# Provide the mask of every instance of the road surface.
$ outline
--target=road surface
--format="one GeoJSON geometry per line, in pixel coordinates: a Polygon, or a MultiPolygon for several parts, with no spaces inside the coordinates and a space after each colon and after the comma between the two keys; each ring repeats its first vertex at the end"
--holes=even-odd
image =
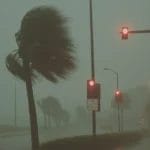
{"type": "MultiPolygon", "coordinates": [[[[29,133],[20,133],[18,134],[8,134],[0,135],[0,150],[31,150],[31,141],[29,133]]],[[[142,140],[140,143],[133,147],[127,147],[129,148],[123,147],[119,147],[114,150],[150,150],[150,138],[145,138],[147,139],[142,140]]],[[[63,136],[61,132],[60,132],[56,134],[51,134],[51,136],[48,135],[50,134],[45,134],[48,132],[42,132],[44,133],[40,134],[40,139],[41,143],[45,141],[51,140],[53,139],[62,138],[64,135],[63,136]]],[[[66,134],[65,136],[70,136],[66,134]]]]}

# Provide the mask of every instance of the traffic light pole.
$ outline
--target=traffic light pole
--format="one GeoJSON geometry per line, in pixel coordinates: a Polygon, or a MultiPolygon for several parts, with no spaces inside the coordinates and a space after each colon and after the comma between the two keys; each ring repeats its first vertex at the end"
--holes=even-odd
{"type": "Polygon", "coordinates": [[[120,32],[122,36],[123,41],[124,40],[128,39],[128,34],[131,33],[129,34],[142,33],[150,33],[150,30],[134,30],[128,31],[128,27],[122,27],[122,31],[120,32]]]}
{"type": "MultiPolygon", "coordinates": [[[[104,68],[104,70],[107,70],[113,72],[116,76],[116,90],[119,90],[119,77],[118,72],[117,72],[110,68],[104,68]]],[[[121,132],[121,124],[120,121],[121,123],[120,116],[120,106],[118,102],[117,106],[118,112],[118,132],[121,132]]],[[[122,130],[123,128],[123,122],[122,123],[122,130]]],[[[121,120],[123,121],[123,119],[121,120]]],[[[122,116],[123,116],[123,115],[122,114],[122,116]]]]}
{"type": "Polygon", "coordinates": [[[91,73],[92,79],[95,79],[95,72],[94,57],[94,39],[93,24],[93,13],[92,4],[92,0],[89,0],[89,4],[90,14],[90,31],[91,37],[90,35],[91,39],[90,37],[91,41],[91,73]]]}
{"type": "MultiPolygon", "coordinates": [[[[134,30],[128,31],[128,27],[123,27],[122,30],[122,32],[120,32],[122,35],[122,39],[128,39],[128,33],[134,34],[137,33],[150,33],[150,30],[149,29],[139,30],[134,30]],[[126,29],[126,33],[127,32],[125,37],[123,34],[123,29],[126,29]]],[[[123,120],[124,122],[123,117],[123,109],[121,109],[121,113],[122,117],[121,115],[122,121],[121,130],[123,130],[123,120]]],[[[119,103],[118,105],[118,112],[119,110],[119,103]]],[[[118,120],[120,118],[118,113],[118,120]]],[[[124,34],[125,34],[125,33],[124,32],[124,34]]]]}
{"type": "Polygon", "coordinates": [[[150,33],[150,30],[134,30],[132,31],[132,30],[128,32],[130,33],[150,33]]]}
{"type": "MultiPolygon", "coordinates": [[[[120,107],[118,102],[118,131],[121,132],[120,118],[120,107]]],[[[117,91],[119,88],[119,81],[118,72],[114,72],[116,74],[117,82],[117,86],[116,84],[117,87],[117,91]]]]}
{"type": "MultiPolygon", "coordinates": [[[[91,75],[93,80],[95,80],[95,69],[94,66],[95,68],[94,61],[94,40],[93,25],[93,15],[92,4],[92,0],[89,0],[89,5],[90,19],[90,32],[91,46],[91,75]]],[[[92,132],[93,136],[96,136],[96,112],[94,111],[92,111],[92,132]]]]}

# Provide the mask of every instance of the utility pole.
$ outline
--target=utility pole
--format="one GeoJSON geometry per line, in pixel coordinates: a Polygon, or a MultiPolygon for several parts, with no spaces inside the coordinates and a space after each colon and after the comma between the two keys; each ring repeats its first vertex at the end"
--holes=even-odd
{"type": "MultiPolygon", "coordinates": [[[[94,39],[93,24],[93,11],[92,4],[92,0],[89,0],[89,5],[90,19],[90,34],[91,48],[91,77],[94,81],[95,79],[95,69],[94,66],[95,68],[94,61],[94,39]]],[[[92,132],[93,136],[96,136],[96,111],[92,111],[92,132]]]]}

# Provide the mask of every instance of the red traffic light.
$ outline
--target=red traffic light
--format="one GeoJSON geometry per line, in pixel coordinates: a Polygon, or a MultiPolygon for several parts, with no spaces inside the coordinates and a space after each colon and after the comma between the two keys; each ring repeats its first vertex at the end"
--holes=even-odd
{"type": "Polygon", "coordinates": [[[123,27],[122,30],[123,35],[124,34],[128,34],[128,28],[127,27],[123,27]]]}
{"type": "Polygon", "coordinates": [[[118,96],[122,93],[118,90],[116,92],[115,90],[115,95],[118,96]]]}
{"type": "Polygon", "coordinates": [[[120,90],[116,90],[115,93],[115,99],[117,103],[123,102],[122,101],[122,94],[120,90]]]}
{"type": "Polygon", "coordinates": [[[88,85],[90,86],[94,86],[95,85],[95,81],[93,80],[88,80],[88,85]]]}
{"type": "Polygon", "coordinates": [[[95,80],[94,80],[90,79],[92,80],[87,80],[87,99],[100,99],[100,84],[95,82],[95,80]]]}
{"type": "Polygon", "coordinates": [[[128,34],[129,32],[128,27],[122,27],[122,32],[121,30],[122,38],[123,39],[128,39],[128,34]]]}

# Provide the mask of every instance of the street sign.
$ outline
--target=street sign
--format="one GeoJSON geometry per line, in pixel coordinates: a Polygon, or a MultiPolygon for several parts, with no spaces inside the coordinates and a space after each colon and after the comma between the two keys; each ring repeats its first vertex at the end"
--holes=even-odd
{"type": "Polygon", "coordinates": [[[100,111],[100,100],[98,99],[88,99],[87,102],[87,107],[89,111],[100,111]]]}
{"type": "MultiPolygon", "coordinates": [[[[91,96],[87,97],[87,107],[89,111],[100,111],[100,100],[101,92],[100,83],[95,83],[94,86],[95,86],[94,91],[95,92],[91,91],[94,93],[90,94],[93,96],[89,97],[91,96]]],[[[86,91],[88,91],[92,90],[90,89],[88,90],[86,91]]]]}

